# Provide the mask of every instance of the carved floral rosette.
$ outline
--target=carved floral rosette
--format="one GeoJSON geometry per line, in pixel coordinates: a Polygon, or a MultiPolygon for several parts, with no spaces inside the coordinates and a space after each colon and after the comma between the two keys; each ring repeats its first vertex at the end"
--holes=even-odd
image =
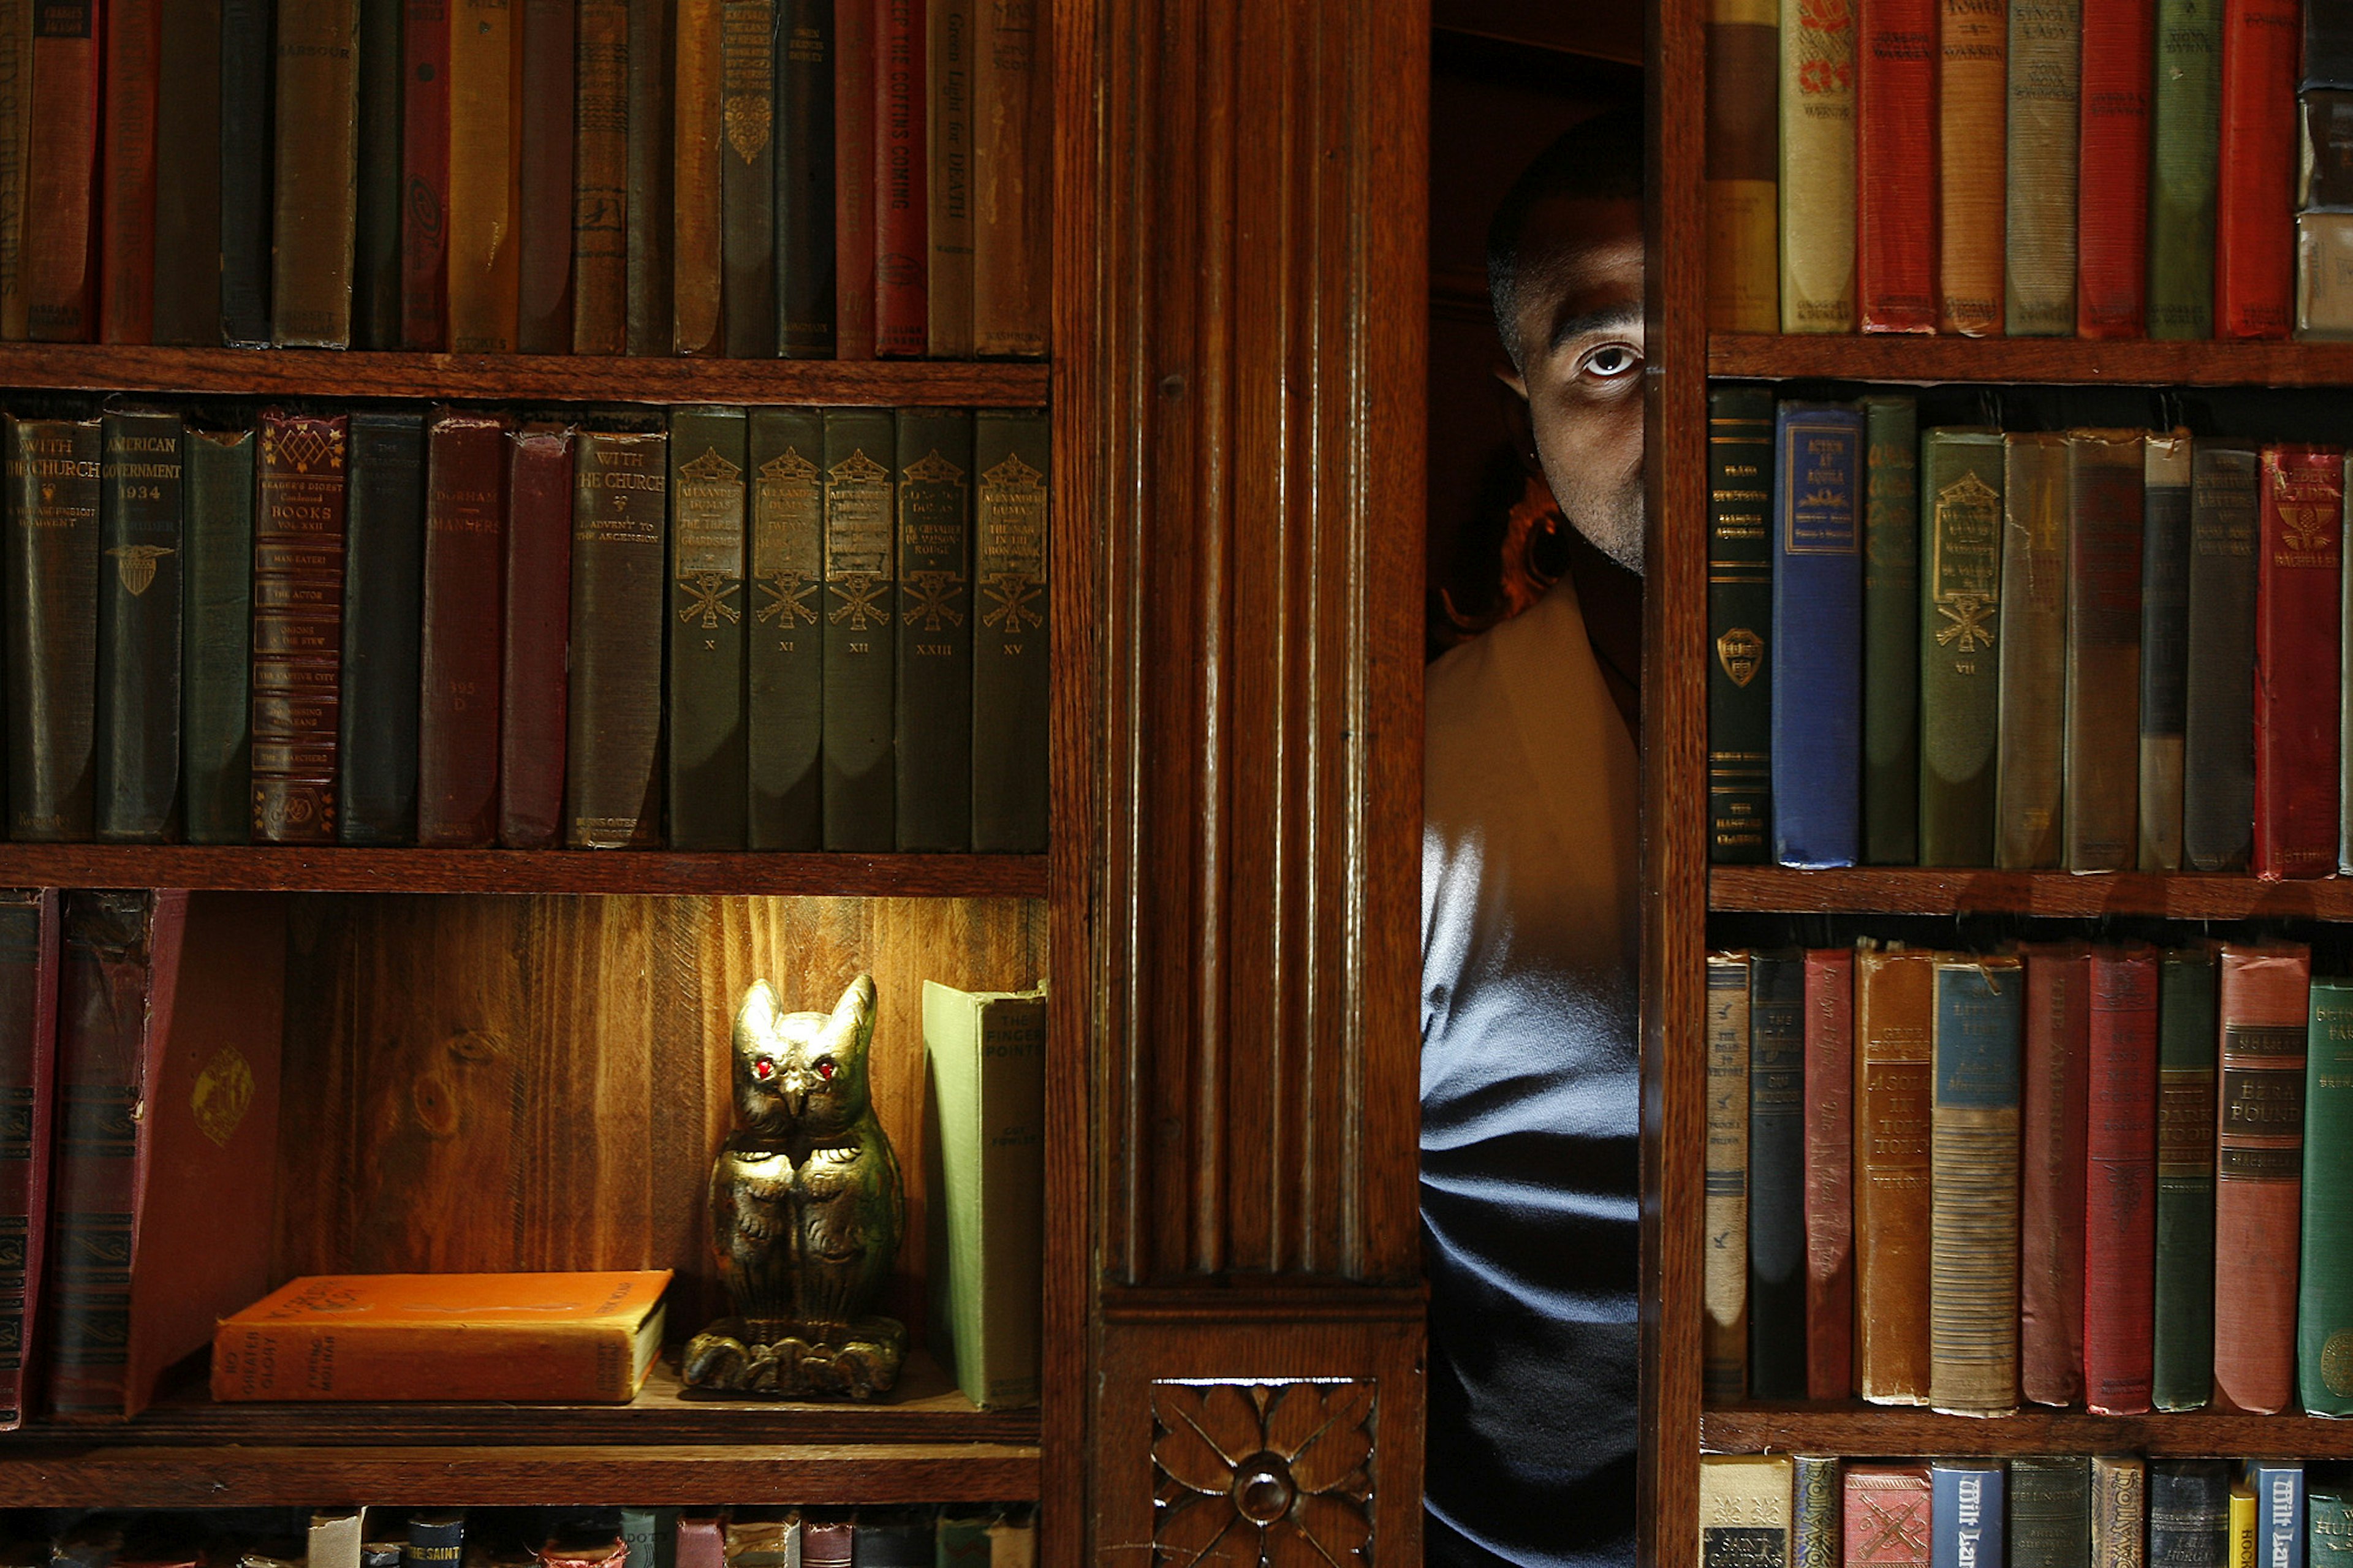
{"type": "Polygon", "coordinates": [[[1370,1381],[1218,1382],[1171,1380],[1153,1384],[1155,1562],[1179,1568],[1205,1561],[1279,1568],[1348,1568],[1371,1563],[1375,1388],[1370,1381]]]}

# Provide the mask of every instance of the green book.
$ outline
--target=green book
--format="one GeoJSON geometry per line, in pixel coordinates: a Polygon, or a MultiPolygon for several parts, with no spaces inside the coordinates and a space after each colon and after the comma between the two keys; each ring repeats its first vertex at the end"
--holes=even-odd
{"type": "Polygon", "coordinates": [[[2150,115],[2153,135],[2147,221],[2148,291],[2147,333],[2153,339],[2205,339],[2212,336],[2222,0],[2157,0],[2154,84],[2150,115]]]}
{"type": "Polygon", "coordinates": [[[104,841],[160,843],[173,836],[181,764],[182,579],[184,571],[182,420],[172,413],[117,412],[105,415],[101,445],[100,567],[97,607],[98,654],[95,766],[97,837],[104,841]]]}
{"type": "Polygon", "coordinates": [[[240,844],[249,841],[251,825],[249,689],[253,518],[258,443],[252,431],[189,430],[184,450],[185,517],[182,673],[184,833],[190,844],[240,844]]]}
{"type": "Polygon", "coordinates": [[[2081,0],[2013,0],[2009,6],[2004,226],[2005,268],[2005,331],[2009,336],[2073,336],[2076,321],[2077,226],[2081,0]]]}
{"type": "Polygon", "coordinates": [[[966,850],[972,843],[973,696],[972,540],[973,416],[968,411],[906,408],[898,414],[899,498],[899,563],[894,732],[897,847],[902,851],[966,850]]]}
{"type": "Polygon", "coordinates": [[[2010,1460],[2009,1481],[2009,1568],[2088,1568],[2090,1556],[2090,1475],[2088,1460],[2082,1458],[2021,1458],[2010,1460]]]}
{"type": "Polygon", "coordinates": [[[1861,798],[1864,861],[1870,865],[1913,865],[1918,862],[1919,659],[1917,656],[1919,532],[1916,406],[1910,395],[1878,395],[1861,400],[1865,424],[1866,464],[1863,584],[1863,774],[1861,798]]]}
{"type": "Polygon", "coordinates": [[[975,467],[978,474],[975,547],[977,619],[974,659],[973,848],[987,852],[1041,853],[1046,849],[1049,809],[1049,705],[1050,573],[1048,418],[1044,412],[981,410],[975,420],[975,467]]]}
{"type": "Polygon", "coordinates": [[[744,724],[744,603],[746,416],[741,408],[688,407],[672,410],[670,427],[670,592],[666,778],[670,847],[679,849],[738,850],[746,843],[747,787],[744,724]]]}
{"type": "Polygon", "coordinates": [[[2308,1486],[2306,1501],[2308,1533],[2307,1568],[2353,1568],[2353,1487],[2308,1486]]]}
{"type": "Polygon", "coordinates": [[[815,850],[821,844],[821,756],[824,651],[819,597],[823,589],[823,413],[812,408],[759,408],[750,415],[752,621],[748,631],[746,737],[749,761],[749,847],[754,849],[815,850]]]}
{"type": "Polygon", "coordinates": [[[1921,599],[1919,626],[1921,754],[1919,780],[1920,863],[1928,866],[1986,866],[1991,861],[1994,838],[1997,725],[2000,658],[2003,444],[2000,431],[1982,428],[1935,428],[1922,434],[1920,468],[1921,599]]]}
{"type": "Polygon", "coordinates": [[[37,419],[8,416],[6,425],[7,497],[4,581],[8,742],[8,838],[37,842],[84,842],[93,835],[98,584],[100,568],[100,420],[37,419]]]}
{"type": "Polygon", "coordinates": [[[1772,859],[1770,778],[1771,672],[1767,639],[1772,632],[1772,510],[1775,400],[1770,386],[1719,385],[1709,393],[1708,691],[1709,695],[1708,774],[1710,857],[1717,864],[1763,864],[1772,859]]]}
{"type": "Polygon", "coordinates": [[[2302,1243],[2296,1358],[2301,1405],[2306,1413],[2339,1416],[2353,1415],[2353,1250],[2346,1243],[2353,1234],[2353,979],[2315,979],[2310,985],[2306,1087],[2302,1210],[2302,1243]]]}
{"type": "Polygon", "coordinates": [[[2216,952],[2209,946],[2166,951],[2159,970],[2159,1100],[2155,1207],[2155,1285],[2152,1399],[2158,1410],[2191,1410],[2207,1405],[2212,1383],[2216,1100],[2219,1032],[2216,952]]]}
{"type": "Polygon", "coordinates": [[[937,1521],[935,1541],[935,1568],[991,1568],[990,1527],[997,1518],[995,1512],[955,1513],[944,1511],[937,1521]]]}
{"type": "Polygon", "coordinates": [[[628,1507],[618,1510],[620,1536],[626,1546],[628,1568],[674,1568],[678,1536],[678,1508],[628,1507]]]}
{"type": "Polygon", "coordinates": [[[2068,597],[2069,471],[2064,435],[2023,432],[2005,434],[2003,583],[2005,591],[1998,728],[1995,866],[2006,868],[2054,868],[2059,862],[2063,800],[2062,733],[2068,597]]]}
{"type": "Polygon", "coordinates": [[[893,715],[895,637],[892,631],[896,550],[896,419],[889,409],[828,409],[825,416],[822,842],[826,850],[889,851],[894,847],[893,715]]]}
{"type": "Polygon", "coordinates": [[[1045,992],[969,993],[926,981],[923,994],[923,1035],[937,1110],[929,1155],[945,1223],[931,1226],[931,1332],[934,1352],[973,1404],[986,1408],[1035,1405],[1039,1399],[1043,1278],[1045,1056],[1048,1021],[1045,992]]]}

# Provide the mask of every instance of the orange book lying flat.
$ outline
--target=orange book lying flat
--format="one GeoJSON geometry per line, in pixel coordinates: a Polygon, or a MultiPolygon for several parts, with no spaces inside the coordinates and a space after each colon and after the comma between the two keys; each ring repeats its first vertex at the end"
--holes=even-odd
{"type": "Polygon", "coordinates": [[[216,1325],[211,1374],[212,1395],[222,1401],[330,1401],[480,1400],[628,1403],[641,1385],[661,1347],[669,1270],[527,1274],[344,1275],[300,1278],[216,1325]]]}

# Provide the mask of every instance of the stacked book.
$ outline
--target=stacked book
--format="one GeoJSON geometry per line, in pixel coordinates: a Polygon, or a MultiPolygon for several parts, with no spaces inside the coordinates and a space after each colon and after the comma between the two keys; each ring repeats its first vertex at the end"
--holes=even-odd
{"type": "Polygon", "coordinates": [[[520,417],[501,412],[366,407],[304,412],[131,411],[7,419],[5,523],[8,836],[16,840],[761,849],[1043,851],[1047,799],[1047,423],[1040,413],[940,409],[684,407],[644,416],[520,417]]]}
{"type": "Polygon", "coordinates": [[[1048,342],[1048,98],[1041,6],[974,0],[459,0],[445,5],[384,0],[6,0],[0,4],[0,339],[53,342],[802,358],[1039,356],[1048,342]]]}

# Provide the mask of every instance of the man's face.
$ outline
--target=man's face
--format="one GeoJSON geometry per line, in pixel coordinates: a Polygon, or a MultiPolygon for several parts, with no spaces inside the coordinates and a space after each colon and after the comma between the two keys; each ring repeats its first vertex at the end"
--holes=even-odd
{"type": "Polygon", "coordinates": [[[1547,201],[1532,212],[1523,242],[1524,268],[1515,302],[1514,345],[1520,371],[1501,373],[1507,386],[1525,399],[1535,458],[1565,516],[1596,548],[1639,574],[1643,569],[1643,246],[1641,203],[1630,200],[1547,201]]]}

